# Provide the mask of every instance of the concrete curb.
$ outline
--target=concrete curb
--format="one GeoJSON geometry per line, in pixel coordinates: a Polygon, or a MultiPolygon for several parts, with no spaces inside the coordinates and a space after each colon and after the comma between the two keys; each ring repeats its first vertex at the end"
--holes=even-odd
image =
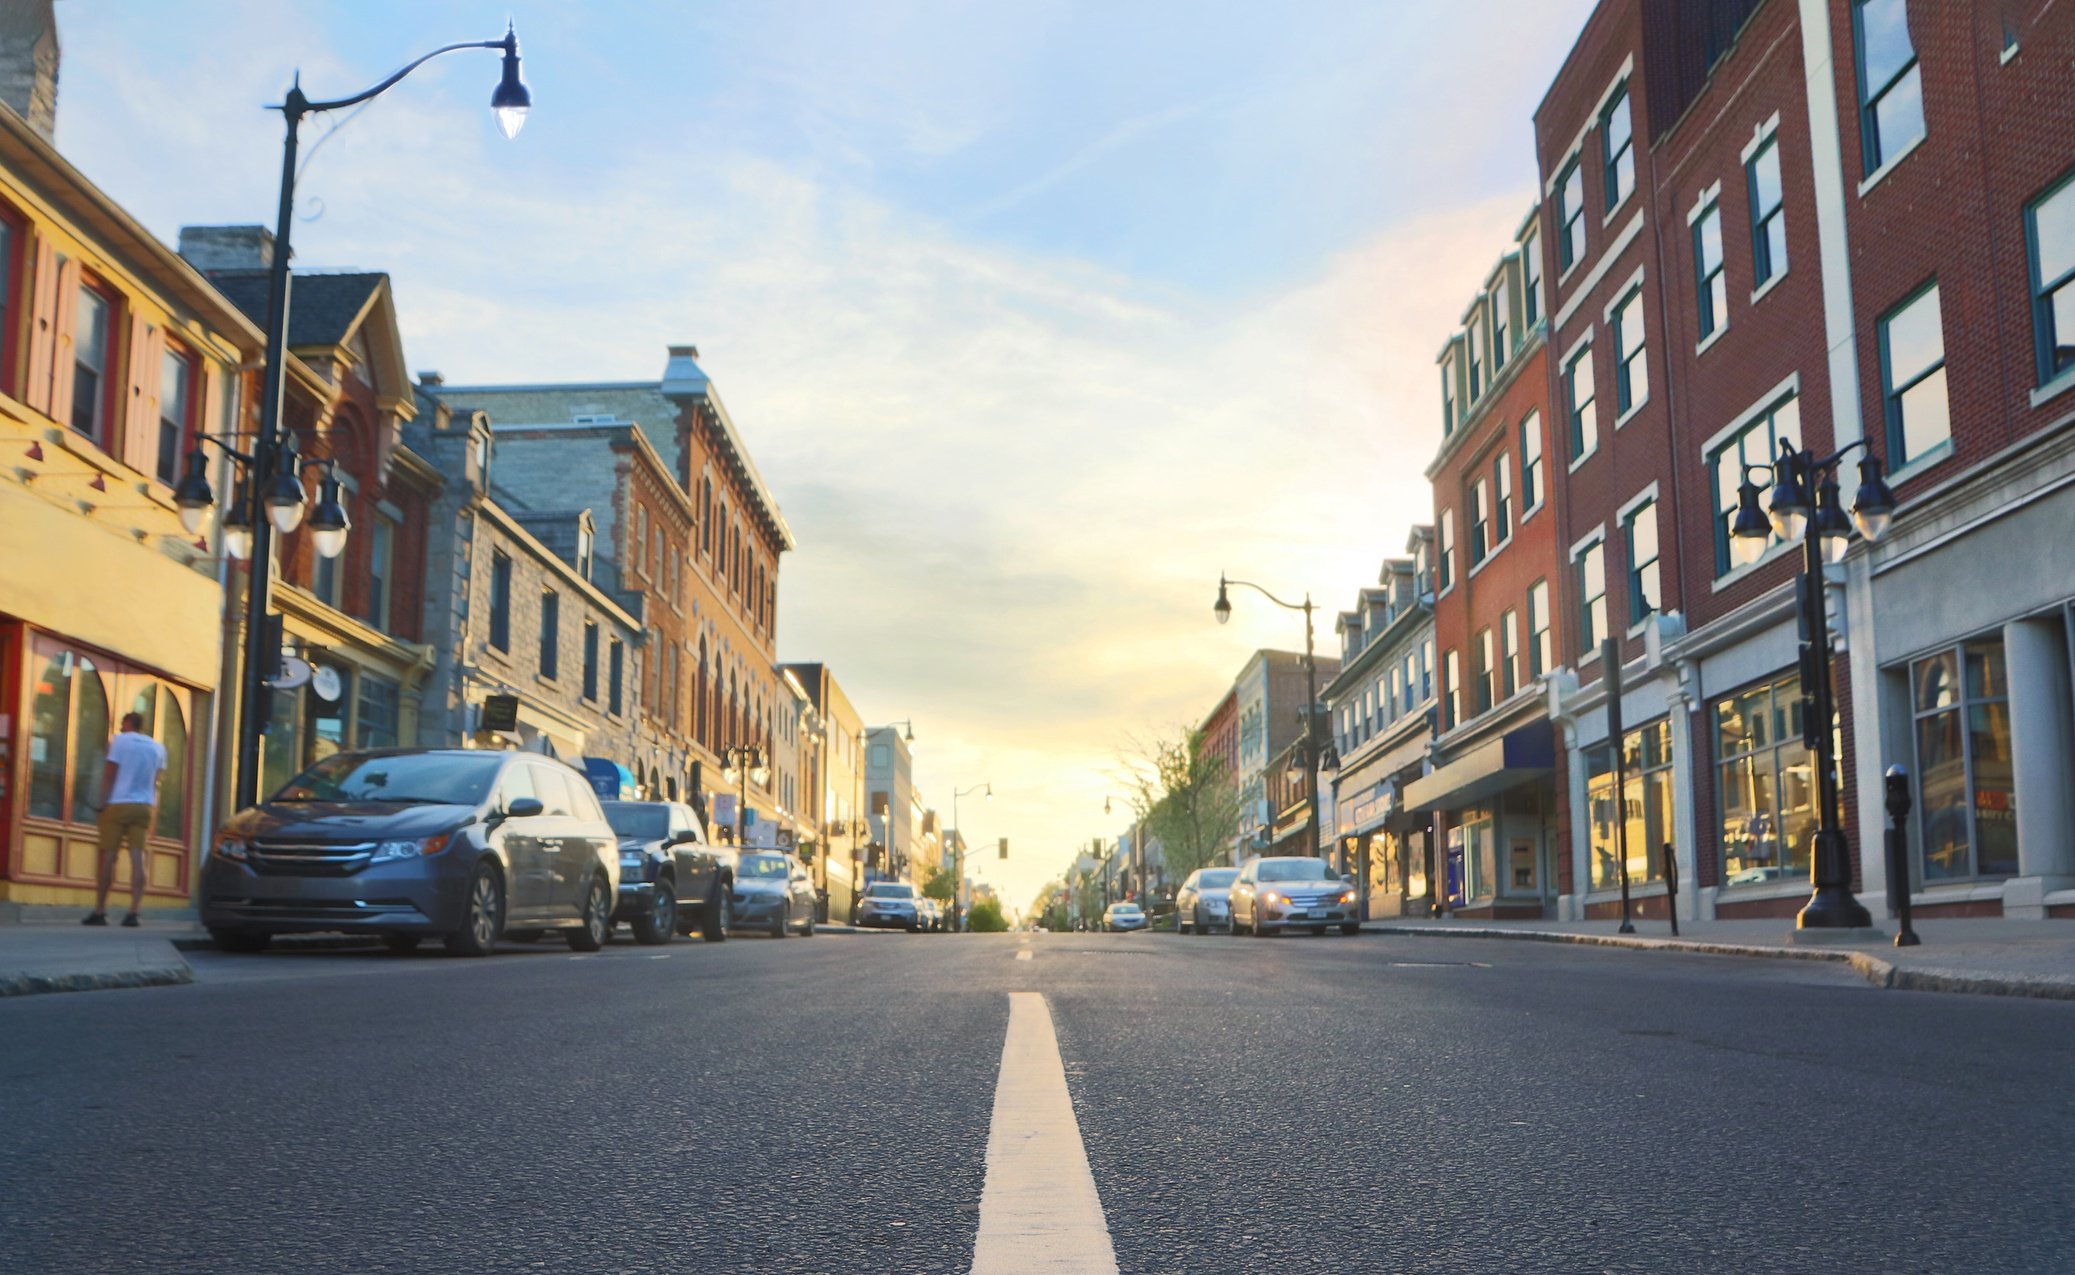
{"type": "Polygon", "coordinates": [[[0,997],[190,984],[193,980],[192,970],[184,962],[174,966],[148,967],[92,974],[36,975],[21,973],[0,973],[0,997]]]}
{"type": "Polygon", "coordinates": [[[1936,969],[1911,969],[1862,951],[1830,948],[1784,947],[1614,935],[1578,934],[1564,932],[1408,925],[1383,925],[1364,928],[1374,933],[1560,943],[1691,954],[1846,963],[1871,985],[1886,989],[1991,995],[2075,1001],[2075,982],[2015,977],[1999,977],[1936,969]]]}

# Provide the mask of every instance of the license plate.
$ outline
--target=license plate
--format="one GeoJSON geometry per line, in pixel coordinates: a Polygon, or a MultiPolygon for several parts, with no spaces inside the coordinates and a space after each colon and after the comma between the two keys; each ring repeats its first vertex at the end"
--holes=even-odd
{"type": "Polygon", "coordinates": [[[1313,909],[1309,911],[1309,916],[1314,919],[1322,919],[1327,917],[1331,914],[1329,909],[1313,909]]]}

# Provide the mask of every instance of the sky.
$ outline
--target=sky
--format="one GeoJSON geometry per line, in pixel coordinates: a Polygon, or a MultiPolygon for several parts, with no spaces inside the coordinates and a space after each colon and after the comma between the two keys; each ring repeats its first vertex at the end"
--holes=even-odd
{"type": "Polygon", "coordinates": [[[921,796],[948,815],[953,790],[991,783],[995,799],[959,803],[969,842],[1012,848],[968,863],[1020,908],[1092,838],[1120,832],[1129,744],[1200,722],[1256,647],[1302,648],[1302,619],[1241,593],[1224,628],[1210,614],[1220,570],[1321,605],[1320,650],[1338,649],[1330,620],[1432,514],[1424,469],[1440,440],[1434,357],[1535,199],[1531,115],[1590,8],[1590,0],[1292,1],[1266,9],[1218,0],[1056,0],[486,4],[465,0],[61,0],[58,146],[93,180],[169,243],[183,224],[272,223],[279,173],[279,98],[297,71],[312,98],[352,94],[431,47],[518,31],[535,109],[517,140],[503,141],[486,106],[500,69],[494,52],[454,54],[429,64],[330,135],[308,127],[295,233],[299,267],[380,269],[392,275],[409,364],[459,382],[656,379],[669,344],[693,342],[800,542],[780,569],[780,659],[826,661],[870,722],[912,719],[921,796]]]}

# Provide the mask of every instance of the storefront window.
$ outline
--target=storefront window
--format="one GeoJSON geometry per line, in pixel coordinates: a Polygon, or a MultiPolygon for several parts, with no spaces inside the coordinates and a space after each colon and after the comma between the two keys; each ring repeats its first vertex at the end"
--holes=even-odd
{"type": "Polygon", "coordinates": [[[1429,894],[1426,856],[1425,837],[1417,832],[1395,835],[1391,839],[1398,847],[1404,863],[1405,891],[1407,899],[1425,897],[1429,894]]]}
{"type": "Polygon", "coordinates": [[[160,803],[155,834],[168,838],[182,838],[186,825],[186,781],[188,761],[187,726],[178,700],[168,692],[155,695],[158,703],[154,735],[166,750],[167,759],[160,786],[160,803]]]}
{"type": "Polygon", "coordinates": [[[1466,897],[1473,900],[1494,893],[1491,857],[1494,843],[1494,824],[1489,809],[1476,808],[1463,812],[1465,891],[1466,897]]]}
{"type": "Polygon", "coordinates": [[[1927,882],[2014,875],[2018,872],[2014,782],[2008,696],[2001,640],[1977,641],[1918,661],[1912,667],[1923,878],[1927,882]]]}
{"type": "Polygon", "coordinates": [[[1614,798],[1613,756],[1610,748],[1603,744],[1587,751],[1591,847],[1591,884],[1594,889],[1616,889],[1620,882],[1621,854],[1614,819],[1625,820],[1628,878],[1631,884],[1661,879],[1664,847],[1674,844],[1673,754],[1669,718],[1628,730],[1624,737],[1625,788],[1618,808],[1614,798]]]}
{"type": "Polygon", "coordinates": [[[74,678],[75,716],[73,734],[72,819],[85,823],[100,804],[100,786],[111,729],[108,699],[101,675],[91,660],[78,656],[74,678]]]}
{"type": "Polygon", "coordinates": [[[277,691],[272,696],[272,709],[262,748],[262,770],[260,790],[262,796],[271,794],[303,769],[301,758],[302,708],[303,694],[299,691],[277,691]]]}
{"type": "Polygon", "coordinates": [[[29,741],[30,757],[30,780],[27,814],[55,820],[64,817],[66,761],[69,755],[72,681],[74,658],[69,651],[48,657],[38,675],[32,707],[32,727],[29,741]]]}
{"type": "Polygon", "coordinates": [[[1718,701],[1712,708],[1716,729],[1725,885],[1730,887],[1778,882],[1808,875],[1811,844],[1816,823],[1813,759],[1802,743],[1802,700],[1798,675],[1718,701]]]}

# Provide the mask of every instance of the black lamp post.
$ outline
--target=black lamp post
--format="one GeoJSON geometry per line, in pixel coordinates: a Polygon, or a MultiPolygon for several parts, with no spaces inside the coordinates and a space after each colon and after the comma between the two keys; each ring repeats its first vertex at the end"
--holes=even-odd
{"type": "Polygon", "coordinates": [[[1252,589],[1283,609],[1302,612],[1305,618],[1305,640],[1304,665],[1307,677],[1307,694],[1303,716],[1303,755],[1308,776],[1308,810],[1306,843],[1311,854],[1317,854],[1320,809],[1317,761],[1320,757],[1317,671],[1314,652],[1314,605],[1307,592],[1301,604],[1286,602],[1259,585],[1245,581],[1228,579],[1221,574],[1214,612],[1219,624],[1229,623],[1232,611],[1228,596],[1228,586],[1236,585],[1252,589]]]}
{"type": "Polygon", "coordinates": [[[1848,519],[1841,505],[1837,470],[1852,450],[1866,447],[1862,439],[1823,457],[1783,439],[1773,465],[1743,465],[1738,507],[1731,526],[1731,548],[1739,562],[1749,566],[1763,557],[1770,539],[1803,540],[1800,605],[1807,624],[1802,646],[1804,741],[1815,757],[1818,815],[1811,856],[1812,897],[1796,917],[1797,929],[1857,928],[1871,926],[1870,912],[1851,893],[1849,848],[1842,830],[1832,728],[1835,714],[1827,604],[1823,577],[1824,561],[1842,561],[1854,530],[1870,543],[1888,530],[1897,502],[1882,476],[1880,462],[1869,454],[1860,459],[1860,484],[1848,519]],[[1763,472],[1774,483],[1763,511],[1752,474],[1763,472]]]}
{"type": "Polygon", "coordinates": [[[762,747],[755,745],[730,745],[723,754],[723,781],[738,785],[738,797],[734,834],[734,842],[738,849],[746,844],[746,834],[749,785],[752,779],[760,786],[765,785],[770,777],[769,761],[762,747]]]}
{"type": "MultiPolygon", "coordinates": [[[[295,82],[279,107],[285,126],[276,229],[268,282],[265,365],[260,395],[261,420],[251,452],[237,452],[221,440],[210,439],[232,456],[242,471],[238,494],[223,522],[226,551],[249,560],[234,806],[252,806],[257,796],[261,742],[267,722],[259,711],[278,659],[278,650],[269,652],[272,533],[289,534],[302,523],[304,504],[301,471],[282,420],[290,288],[291,228],[300,123],[308,116],[354,106],[380,95],[430,59],[464,49],[497,49],[503,53],[502,75],[490,103],[502,134],[515,138],[532,103],[521,73],[518,43],[511,26],[500,40],[451,44],[418,58],[367,90],[338,100],[312,101],[295,82]]],[[[320,553],[333,558],[342,550],[348,526],[335,477],[326,477],[311,523],[320,553]]],[[[205,464],[198,450],[188,455],[188,472],[175,493],[187,530],[199,531],[214,500],[204,475],[205,464]]]]}

